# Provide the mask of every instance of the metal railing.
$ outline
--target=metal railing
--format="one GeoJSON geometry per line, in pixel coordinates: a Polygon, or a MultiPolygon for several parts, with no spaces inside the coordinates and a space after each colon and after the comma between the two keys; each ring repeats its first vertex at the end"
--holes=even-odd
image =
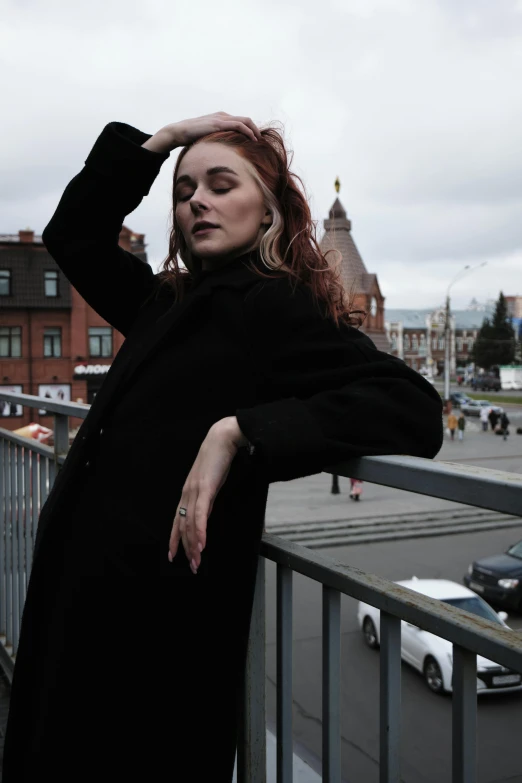
{"type": "MultiPolygon", "coordinates": [[[[509,629],[410,590],[378,576],[366,573],[270,534],[263,535],[251,626],[238,752],[238,783],[266,783],[265,615],[265,560],[277,563],[277,783],[292,781],[292,572],[307,576],[323,585],[323,662],[322,748],[323,780],[327,783],[341,783],[340,708],[340,607],[343,594],[380,609],[380,783],[400,783],[401,657],[401,620],[450,641],[453,645],[453,727],[452,731],[453,783],[472,783],[476,780],[477,654],[522,674],[522,637],[509,629]]],[[[38,514],[68,449],[68,416],[86,418],[90,406],[67,403],[56,403],[45,400],[45,408],[55,415],[55,450],[0,428],[0,637],[4,668],[11,672],[14,660],[38,514]]],[[[355,459],[324,471],[518,516],[522,515],[522,475],[403,456],[355,459]]],[[[43,407],[41,397],[0,392],[0,398],[35,408],[43,407]]]]}

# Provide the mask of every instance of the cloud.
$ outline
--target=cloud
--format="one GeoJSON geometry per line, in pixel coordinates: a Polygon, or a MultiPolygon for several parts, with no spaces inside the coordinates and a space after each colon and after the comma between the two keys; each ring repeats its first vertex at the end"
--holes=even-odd
{"type": "MultiPolygon", "coordinates": [[[[341,199],[353,223],[354,236],[369,270],[377,273],[389,306],[404,306],[404,293],[421,268],[427,296],[440,301],[453,270],[466,263],[492,259],[483,272],[495,288],[494,264],[503,269],[511,288],[517,281],[502,259],[515,258],[522,247],[521,209],[522,205],[522,104],[519,75],[522,71],[522,2],[513,0],[424,0],[326,0],[320,5],[311,1],[266,0],[262,5],[251,0],[176,4],[162,0],[150,0],[145,4],[95,0],[80,5],[61,0],[1,2],[2,26],[0,33],[0,69],[5,81],[3,137],[0,153],[1,233],[13,233],[30,224],[39,234],[51,216],[67,183],[79,170],[107,121],[125,121],[151,134],[170,122],[219,110],[249,115],[257,122],[283,121],[288,145],[294,152],[294,169],[303,178],[315,219],[322,223],[336,195],[332,184],[341,177],[341,199]]],[[[166,256],[171,176],[177,153],[173,151],[145,201],[125,222],[135,230],[145,234],[153,267],[166,256]]],[[[470,289],[479,288],[479,277],[470,277],[470,289]]]]}

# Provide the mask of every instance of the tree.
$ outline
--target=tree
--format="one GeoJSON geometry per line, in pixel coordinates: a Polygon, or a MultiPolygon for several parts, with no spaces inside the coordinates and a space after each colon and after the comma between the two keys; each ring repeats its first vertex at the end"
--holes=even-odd
{"type": "Polygon", "coordinates": [[[509,364],[514,361],[515,353],[515,334],[508,311],[504,295],[501,291],[496,304],[492,321],[486,317],[476,339],[473,350],[473,360],[477,366],[488,369],[495,365],[509,364]]]}

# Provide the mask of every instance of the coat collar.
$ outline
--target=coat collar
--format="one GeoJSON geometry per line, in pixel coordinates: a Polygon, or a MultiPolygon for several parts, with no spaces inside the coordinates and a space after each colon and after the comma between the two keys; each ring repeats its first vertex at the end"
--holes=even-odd
{"type": "Polygon", "coordinates": [[[172,333],[178,339],[183,339],[183,335],[195,325],[198,319],[202,318],[212,292],[220,287],[240,289],[248,287],[264,279],[251,269],[250,264],[262,271],[269,272],[261,260],[258,250],[238,257],[225,266],[218,269],[201,272],[194,276],[182,300],[171,304],[161,315],[145,326],[137,339],[133,338],[132,345],[123,345],[93,404],[90,416],[91,422],[96,428],[110,404],[114,404],[115,398],[130,382],[138,372],[146,372],[146,363],[161,347],[172,333]]]}

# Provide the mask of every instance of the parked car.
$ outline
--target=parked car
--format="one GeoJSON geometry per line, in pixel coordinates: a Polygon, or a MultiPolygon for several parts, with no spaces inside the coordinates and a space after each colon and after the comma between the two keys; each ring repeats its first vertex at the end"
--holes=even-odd
{"type": "Polygon", "coordinates": [[[450,398],[453,407],[458,408],[464,403],[471,401],[471,398],[467,395],[461,392],[455,392],[450,394],[450,398]]]}
{"type": "Polygon", "coordinates": [[[501,383],[500,378],[494,375],[483,375],[475,378],[472,383],[472,388],[477,390],[490,391],[501,391],[501,383]]]}
{"type": "Polygon", "coordinates": [[[483,407],[487,407],[492,409],[500,415],[505,410],[500,406],[492,404],[490,401],[484,400],[470,400],[460,406],[461,411],[465,413],[465,415],[475,416],[479,416],[481,411],[483,407]]]}
{"type": "MultiPolygon", "coordinates": [[[[452,643],[401,620],[401,658],[423,674],[426,684],[433,693],[452,692],[452,660],[453,654],[452,643]]],[[[453,606],[473,613],[492,622],[506,627],[507,614],[503,612],[497,614],[486,602],[467,587],[445,579],[419,579],[414,576],[411,580],[399,581],[398,584],[427,596],[438,599],[453,606]]],[[[522,690],[522,675],[506,668],[481,656],[477,656],[477,693],[522,690]]],[[[380,631],[380,611],[367,603],[359,602],[357,616],[366,644],[371,648],[379,647],[380,631]]]]}
{"type": "Polygon", "coordinates": [[[493,555],[475,561],[468,567],[468,572],[464,577],[464,584],[469,588],[492,603],[522,611],[522,540],[511,546],[505,553],[493,555]]]}

